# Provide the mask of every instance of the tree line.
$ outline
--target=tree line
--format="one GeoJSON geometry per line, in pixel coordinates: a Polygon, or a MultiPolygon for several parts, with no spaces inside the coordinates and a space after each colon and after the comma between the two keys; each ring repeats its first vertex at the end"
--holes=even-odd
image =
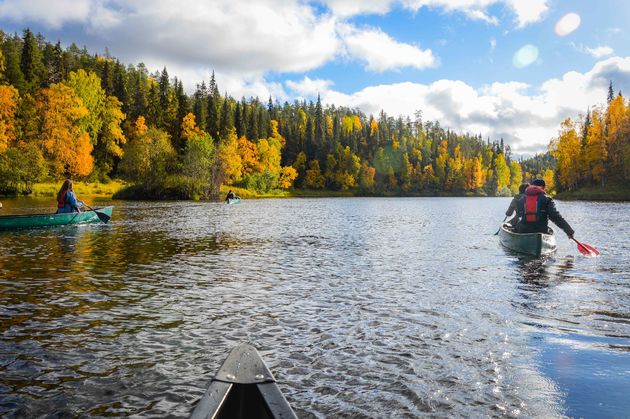
{"type": "Polygon", "coordinates": [[[606,104],[589,107],[585,115],[579,115],[576,121],[569,118],[565,119],[561,125],[558,136],[550,142],[549,147],[550,152],[557,160],[558,189],[571,191],[586,186],[597,186],[604,187],[620,185],[628,186],[630,181],[630,105],[619,91],[615,96],[612,82],[610,82],[606,104]]]}
{"type": "Polygon", "coordinates": [[[0,33],[0,193],[27,193],[36,181],[69,177],[81,180],[105,182],[113,178],[121,178],[133,184],[128,193],[139,197],[216,198],[220,184],[235,185],[259,192],[295,188],[357,191],[362,194],[457,194],[504,195],[515,193],[522,180],[540,176],[553,185],[555,160],[549,154],[518,162],[502,139],[494,142],[473,134],[460,134],[441,127],[439,122],[423,120],[421,111],[413,117],[392,117],[383,112],[375,116],[347,107],[323,106],[321,100],[284,102],[254,98],[234,98],[220,91],[214,75],[198,84],[192,95],[185,93],[182,80],[170,77],[166,68],[151,74],[144,64],[126,66],[108,54],[91,54],[73,44],[64,49],[59,42],[53,44],[26,28],[22,35],[0,33]]]}

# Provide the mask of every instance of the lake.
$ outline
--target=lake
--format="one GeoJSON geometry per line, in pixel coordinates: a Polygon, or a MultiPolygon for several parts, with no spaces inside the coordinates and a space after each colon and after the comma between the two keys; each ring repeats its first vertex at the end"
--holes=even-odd
{"type": "MultiPolygon", "coordinates": [[[[509,198],[325,198],[313,199],[244,200],[240,205],[188,202],[116,202],[111,223],[0,233],[0,417],[140,416],[187,418],[232,347],[246,341],[257,347],[299,418],[347,417],[629,417],[630,402],[630,203],[557,202],[559,210],[576,231],[576,238],[598,248],[601,258],[584,258],[561,231],[558,235],[558,250],[552,257],[540,259],[523,258],[502,248],[495,233],[509,203],[509,198]]],[[[52,209],[49,200],[4,198],[1,214],[52,209]]],[[[92,206],[113,203],[87,200],[92,206]]]]}

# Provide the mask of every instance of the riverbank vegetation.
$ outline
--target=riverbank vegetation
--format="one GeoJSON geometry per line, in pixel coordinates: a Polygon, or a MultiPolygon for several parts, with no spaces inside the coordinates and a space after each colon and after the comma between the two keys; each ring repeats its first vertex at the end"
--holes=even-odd
{"type": "Polygon", "coordinates": [[[211,199],[220,195],[220,185],[238,187],[256,196],[281,195],[290,190],[294,196],[317,194],[390,195],[511,195],[525,178],[543,177],[553,189],[554,173],[550,165],[516,161],[502,139],[485,139],[476,134],[459,134],[442,127],[438,121],[424,121],[420,111],[412,118],[394,118],[383,112],[368,116],[358,110],[310,101],[278,102],[270,98],[265,103],[258,98],[235,98],[221,93],[213,73],[208,81],[202,81],[191,96],[185,93],[182,80],[170,77],[166,69],[152,73],[142,64],[127,66],[108,55],[93,55],[73,44],[65,49],[26,29],[21,36],[1,34],[0,84],[0,194],[34,193],[33,185],[44,180],[55,182],[67,177],[81,181],[106,183],[116,178],[128,185],[115,195],[120,198],[211,199]]]}
{"type": "Polygon", "coordinates": [[[591,106],[584,115],[579,115],[576,121],[568,118],[562,122],[558,137],[552,140],[549,146],[551,153],[557,160],[557,169],[558,189],[562,198],[571,199],[604,200],[630,200],[630,107],[621,92],[614,94],[612,81],[609,86],[606,105],[591,106]]]}

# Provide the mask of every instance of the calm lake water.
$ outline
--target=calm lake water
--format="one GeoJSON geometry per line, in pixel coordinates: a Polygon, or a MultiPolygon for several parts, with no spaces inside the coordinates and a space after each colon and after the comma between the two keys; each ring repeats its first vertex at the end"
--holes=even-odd
{"type": "MultiPolygon", "coordinates": [[[[345,417],[630,417],[630,204],[557,202],[560,210],[576,231],[576,237],[602,251],[600,259],[583,258],[562,232],[558,237],[559,251],[549,259],[525,259],[503,249],[494,235],[510,200],[506,198],[334,198],[319,199],[248,200],[236,205],[185,202],[151,203],[116,202],[112,223],[0,233],[0,417],[140,416],[187,417],[230,350],[238,343],[249,342],[258,348],[299,417],[345,417]]],[[[49,202],[32,199],[3,199],[2,213],[33,212],[51,207],[49,202]]]]}

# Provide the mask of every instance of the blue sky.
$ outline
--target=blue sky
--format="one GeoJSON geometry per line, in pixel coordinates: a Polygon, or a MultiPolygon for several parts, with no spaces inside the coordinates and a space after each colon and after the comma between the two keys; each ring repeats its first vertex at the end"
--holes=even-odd
{"type": "Polygon", "coordinates": [[[369,114],[384,110],[391,115],[412,115],[420,109],[425,119],[434,119],[455,131],[479,133],[494,139],[503,138],[517,153],[525,155],[544,150],[557,131],[562,118],[573,117],[604,101],[609,80],[613,81],[615,89],[630,92],[630,38],[625,24],[630,20],[630,2],[621,0],[595,1],[525,0],[329,0],[310,1],[290,0],[216,0],[203,2],[192,0],[0,0],[0,27],[6,32],[21,32],[26,25],[53,41],[58,39],[66,46],[73,42],[99,53],[107,49],[126,63],[144,62],[152,72],[166,66],[170,74],[183,79],[189,91],[215,69],[220,89],[233,96],[259,96],[265,100],[270,96],[281,101],[322,96],[324,103],[356,107],[369,114]]]}

